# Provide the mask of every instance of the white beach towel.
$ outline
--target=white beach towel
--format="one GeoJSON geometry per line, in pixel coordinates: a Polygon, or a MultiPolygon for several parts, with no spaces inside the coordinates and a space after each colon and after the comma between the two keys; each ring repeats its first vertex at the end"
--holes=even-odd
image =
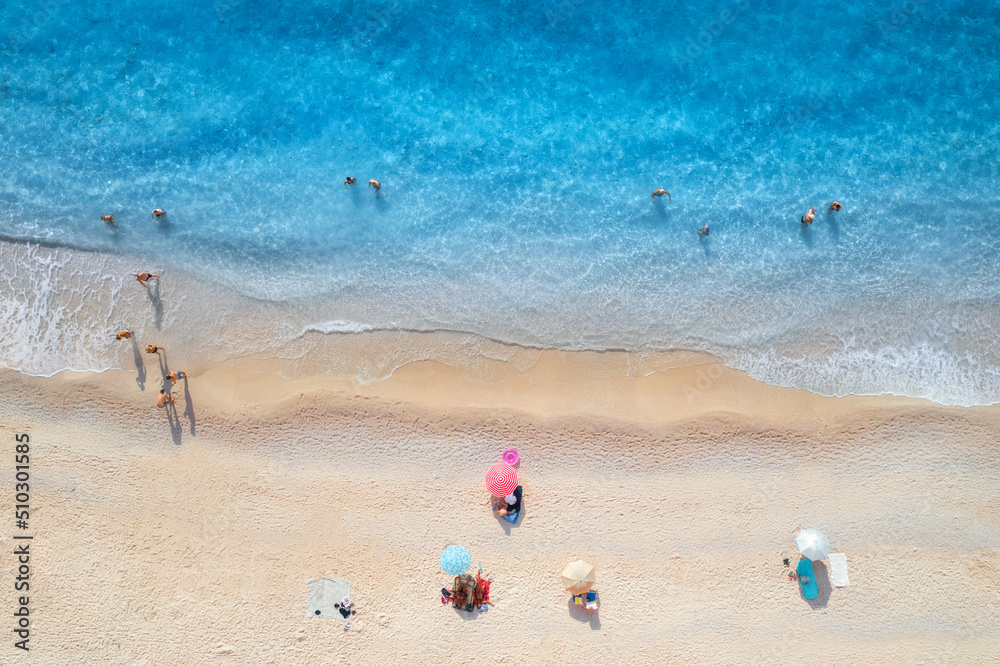
{"type": "Polygon", "coordinates": [[[343,579],[322,578],[308,581],[308,593],[307,618],[313,618],[322,617],[336,619],[346,623],[346,620],[334,606],[345,598],[350,597],[350,582],[343,579]]]}
{"type": "Polygon", "coordinates": [[[849,585],[849,581],[847,567],[846,555],[841,553],[831,553],[827,556],[831,567],[830,578],[833,585],[837,587],[845,587],[849,585]]]}

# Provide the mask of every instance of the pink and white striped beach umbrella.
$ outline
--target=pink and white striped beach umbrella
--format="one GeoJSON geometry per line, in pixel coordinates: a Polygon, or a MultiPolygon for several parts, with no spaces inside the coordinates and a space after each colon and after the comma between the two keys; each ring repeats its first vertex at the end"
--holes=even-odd
{"type": "Polygon", "coordinates": [[[490,467],[485,476],[487,488],[494,496],[503,497],[510,495],[518,485],[518,478],[516,470],[506,463],[499,463],[490,467]]]}

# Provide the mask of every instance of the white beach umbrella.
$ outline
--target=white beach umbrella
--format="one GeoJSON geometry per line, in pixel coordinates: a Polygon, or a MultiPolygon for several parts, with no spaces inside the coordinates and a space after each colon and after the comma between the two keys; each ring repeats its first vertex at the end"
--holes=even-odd
{"type": "Polygon", "coordinates": [[[581,560],[578,560],[567,565],[561,575],[563,586],[574,595],[584,594],[590,590],[596,580],[596,575],[594,566],[581,560]]]}
{"type": "Polygon", "coordinates": [[[825,559],[831,550],[831,546],[828,537],[814,528],[801,529],[795,538],[796,546],[802,555],[813,561],[825,559]]]}

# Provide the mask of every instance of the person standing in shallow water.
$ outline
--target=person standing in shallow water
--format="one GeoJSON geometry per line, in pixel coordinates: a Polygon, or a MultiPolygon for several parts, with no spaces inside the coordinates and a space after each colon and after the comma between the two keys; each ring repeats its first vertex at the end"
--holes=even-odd
{"type": "Polygon", "coordinates": [[[99,218],[105,222],[108,227],[115,228],[115,219],[114,215],[104,215],[99,218]]]}
{"type": "Polygon", "coordinates": [[[122,330],[116,334],[116,340],[129,339],[132,337],[132,330],[122,330]]]}
{"type": "Polygon", "coordinates": [[[345,180],[344,183],[344,187],[347,188],[347,187],[356,185],[356,179],[357,178],[348,176],[345,180]]]}
{"type": "Polygon", "coordinates": [[[165,349],[164,347],[154,344],[150,344],[145,347],[145,352],[151,354],[158,354],[160,349],[165,349]]]}
{"type": "Polygon", "coordinates": [[[660,188],[652,192],[652,197],[654,201],[658,197],[662,197],[665,193],[668,197],[668,201],[672,201],[670,193],[664,189],[660,188]]]}
{"type": "Polygon", "coordinates": [[[369,182],[369,189],[373,188],[377,197],[381,188],[379,181],[372,179],[369,182]]]}
{"type": "Polygon", "coordinates": [[[172,371],[165,376],[173,383],[177,383],[181,379],[187,379],[187,374],[182,371],[172,371]]]}
{"type": "Polygon", "coordinates": [[[815,214],[816,214],[816,210],[811,207],[806,215],[802,216],[801,221],[803,225],[809,224],[810,225],[813,223],[815,214]]]}
{"type": "Polygon", "coordinates": [[[830,209],[831,211],[836,212],[840,211],[842,207],[840,203],[836,201],[835,201],[831,204],[830,209]]]}
{"type": "Polygon", "coordinates": [[[152,278],[159,278],[158,274],[152,274],[148,272],[142,272],[137,274],[136,275],[137,280],[143,287],[147,287],[146,281],[152,278]]]}

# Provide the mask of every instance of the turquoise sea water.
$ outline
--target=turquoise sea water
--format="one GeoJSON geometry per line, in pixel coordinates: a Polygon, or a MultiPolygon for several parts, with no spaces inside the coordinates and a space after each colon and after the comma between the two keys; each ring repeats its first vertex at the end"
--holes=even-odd
{"type": "MultiPolygon", "coordinates": [[[[1000,402],[1000,199],[999,2],[913,1],[898,4],[783,1],[760,8],[749,2],[416,2],[96,2],[50,1],[0,4],[0,234],[15,239],[143,258],[149,266],[185,270],[257,300],[309,304],[287,330],[329,333],[367,329],[463,330],[510,342],[574,348],[686,348],[710,351],[765,381],[836,395],[890,392],[967,405],[1000,402]],[[155,226],[148,214],[156,206],[168,210],[168,223],[155,226]],[[119,229],[106,230],[98,215],[115,213],[119,229]],[[798,221],[810,206],[820,211],[809,228],[798,221]],[[379,198],[364,189],[370,177],[383,183],[379,198]],[[673,201],[650,199],[660,186],[670,191],[673,201]],[[835,198],[845,206],[837,215],[825,211],[835,198]],[[358,177],[357,189],[342,187],[346,175],[358,177]]],[[[8,320],[0,362],[33,373],[103,366],[68,343],[19,329],[15,344],[8,320]]],[[[13,287],[0,281],[0,303],[7,318],[52,321],[52,302],[13,287]]],[[[84,279],[70,285],[41,281],[36,289],[88,289],[84,279]]]]}

